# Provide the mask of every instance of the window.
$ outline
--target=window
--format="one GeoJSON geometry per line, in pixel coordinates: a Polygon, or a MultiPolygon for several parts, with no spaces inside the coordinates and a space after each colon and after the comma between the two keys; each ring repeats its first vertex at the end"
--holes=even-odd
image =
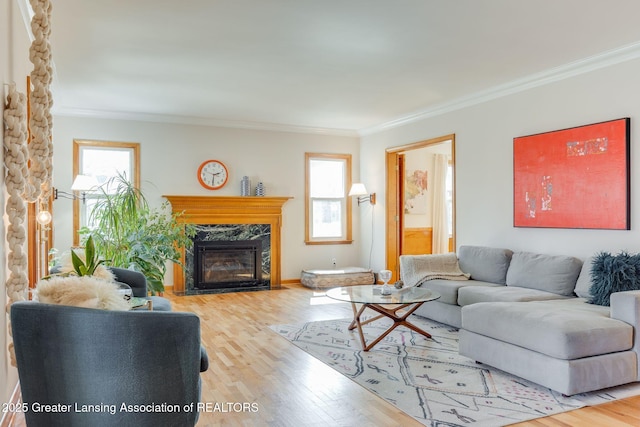
{"type": "Polygon", "coordinates": [[[305,226],[305,240],[307,244],[347,244],[352,242],[351,217],[351,205],[348,194],[351,183],[351,155],[345,154],[328,154],[306,153],[306,187],[305,196],[306,200],[305,211],[306,215],[305,226]]]}
{"type": "MultiPolygon", "coordinates": [[[[74,160],[73,169],[74,180],[77,175],[86,175],[94,177],[99,186],[106,183],[109,179],[120,174],[126,176],[136,187],[140,186],[139,143],[75,140],[74,140],[73,151],[74,160]]],[[[77,231],[88,224],[89,217],[93,208],[100,197],[101,191],[85,193],[85,201],[74,200],[74,212],[73,216],[74,234],[74,244],[79,244],[79,237],[77,231]]],[[[107,193],[110,189],[104,188],[107,193]]]]}

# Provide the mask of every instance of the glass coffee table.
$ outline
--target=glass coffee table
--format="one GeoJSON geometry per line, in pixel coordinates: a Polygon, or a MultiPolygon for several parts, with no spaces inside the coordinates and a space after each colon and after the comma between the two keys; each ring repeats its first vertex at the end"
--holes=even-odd
{"type": "Polygon", "coordinates": [[[399,326],[404,326],[430,339],[430,334],[410,322],[406,319],[424,303],[440,298],[440,294],[425,288],[413,287],[398,289],[393,289],[390,295],[381,295],[382,285],[362,285],[333,288],[327,291],[326,295],[330,298],[351,303],[354,315],[354,319],[349,326],[349,330],[358,329],[362,345],[364,351],[368,351],[383,339],[392,331],[399,326]],[[393,319],[393,325],[369,344],[367,344],[361,327],[383,317],[393,319]],[[380,314],[376,317],[362,321],[360,319],[363,313],[368,308],[380,314]],[[356,304],[363,304],[358,310],[356,304]],[[400,314],[397,312],[405,309],[407,310],[400,314]]]}

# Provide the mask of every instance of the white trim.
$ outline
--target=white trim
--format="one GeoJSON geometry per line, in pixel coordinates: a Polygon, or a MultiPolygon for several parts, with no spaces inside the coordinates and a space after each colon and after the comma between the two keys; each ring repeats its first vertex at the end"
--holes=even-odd
{"type": "Polygon", "coordinates": [[[210,126],[242,129],[272,131],[288,132],[310,134],[319,134],[340,136],[357,137],[358,134],[356,130],[312,127],[283,124],[219,119],[143,113],[134,113],[68,108],[64,107],[56,107],[55,104],[52,110],[53,115],[64,116],[135,121],[182,124],[204,126],[210,126]]]}
{"type": "Polygon", "coordinates": [[[405,115],[381,124],[361,129],[357,132],[361,136],[370,135],[425,119],[479,104],[492,100],[558,81],[631,60],[640,58],[640,41],[636,43],[611,50],[544,71],[537,73],[466,96],[405,115]]]}

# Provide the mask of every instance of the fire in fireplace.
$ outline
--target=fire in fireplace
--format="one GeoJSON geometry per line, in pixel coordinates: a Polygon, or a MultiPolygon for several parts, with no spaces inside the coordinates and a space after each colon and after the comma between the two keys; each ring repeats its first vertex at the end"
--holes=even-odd
{"type": "Polygon", "coordinates": [[[260,240],[207,241],[196,241],[194,243],[194,253],[193,286],[194,290],[206,290],[210,292],[227,292],[239,290],[259,290],[268,289],[268,284],[262,280],[262,244],[260,240]]]}

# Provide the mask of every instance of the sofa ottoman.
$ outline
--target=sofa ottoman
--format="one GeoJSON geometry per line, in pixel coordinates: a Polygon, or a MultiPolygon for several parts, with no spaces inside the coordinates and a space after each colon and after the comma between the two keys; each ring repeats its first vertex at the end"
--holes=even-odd
{"type": "Polygon", "coordinates": [[[327,289],[337,287],[360,285],[369,285],[375,283],[375,277],[373,272],[368,269],[357,267],[348,267],[343,269],[327,270],[303,270],[301,274],[301,283],[308,288],[317,289],[327,289]]]}
{"type": "Polygon", "coordinates": [[[635,381],[637,377],[637,361],[633,346],[633,326],[622,321],[610,318],[608,308],[585,303],[582,299],[520,303],[497,302],[472,304],[462,308],[462,328],[460,332],[460,354],[490,365],[568,395],[600,389],[635,381]]]}

